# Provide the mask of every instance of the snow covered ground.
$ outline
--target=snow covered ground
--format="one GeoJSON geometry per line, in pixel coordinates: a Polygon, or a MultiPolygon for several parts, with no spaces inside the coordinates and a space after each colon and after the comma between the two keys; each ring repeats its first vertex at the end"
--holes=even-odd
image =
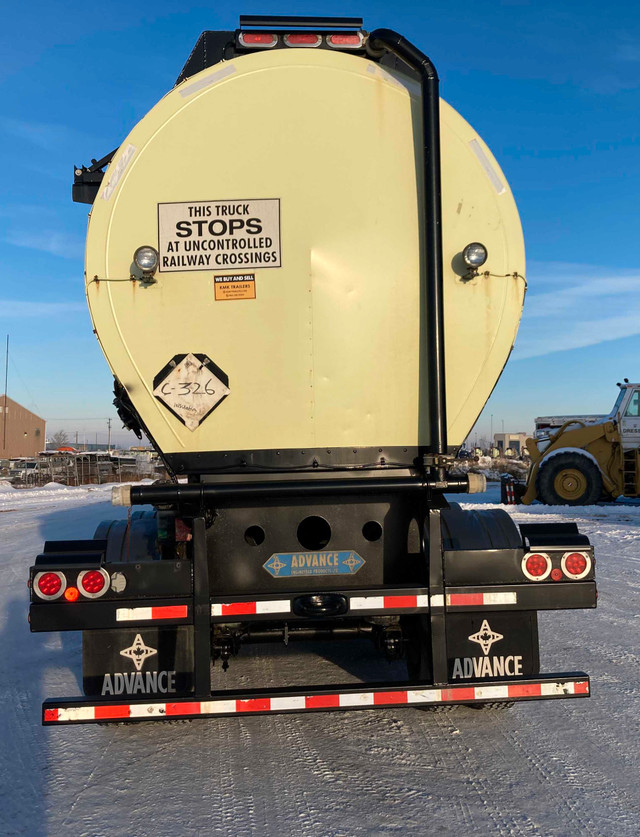
{"type": "MultiPolygon", "coordinates": [[[[172,835],[392,835],[396,834],[543,835],[639,835],[640,827],[640,506],[618,504],[575,510],[540,506],[510,509],[516,522],[575,519],[596,546],[600,595],[598,610],[543,614],[540,619],[542,664],[545,671],[585,670],[591,674],[593,695],[589,700],[529,702],[505,711],[458,708],[445,714],[405,709],[110,726],[40,727],[40,703],[45,696],[80,695],[80,640],[77,634],[29,634],[27,622],[27,570],[45,539],[91,537],[99,520],[127,513],[110,505],[108,486],[15,490],[0,484],[0,628],[2,661],[0,683],[0,833],[15,835],[172,835]]],[[[258,655],[242,655],[229,670],[235,681],[257,686],[287,683],[400,676],[398,668],[379,662],[367,644],[323,644],[314,648],[262,646],[258,655]]],[[[483,506],[498,500],[499,485],[468,500],[483,506]]]]}

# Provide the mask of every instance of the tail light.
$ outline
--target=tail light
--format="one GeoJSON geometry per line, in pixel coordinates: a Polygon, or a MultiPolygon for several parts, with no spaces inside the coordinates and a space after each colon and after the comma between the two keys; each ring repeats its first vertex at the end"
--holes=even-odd
{"type": "Polygon", "coordinates": [[[362,33],[342,33],[336,34],[328,35],[326,39],[328,46],[339,49],[357,49],[361,48],[363,41],[362,33]]]}
{"type": "Polygon", "coordinates": [[[523,558],[521,567],[524,574],[527,578],[533,581],[541,581],[547,578],[551,572],[552,566],[550,557],[545,553],[536,553],[527,553],[523,558]]]}
{"type": "Polygon", "coordinates": [[[320,46],[322,39],[319,34],[309,33],[292,33],[284,35],[284,41],[287,46],[294,47],[316,47],[320,46]]]}
{"type": "Polygon", "coordinates": [[[590,556],[586,553],[580,552],[569,552],[564,554],[561,560],[561,567],[566,576],[574,580],[578,580],[583,578],[590,572],[592,564],[590,556]]]}
{"type": "Polygon", "coordinates": [[[278,36],[272,33],[250,32],[241,32],[238,37],[238,40],[241,46],[256,48],[270,48],[275,47],[278,41],[278,36]]]}
{"type": "Polygon", "coordinates": [[[79,572],[77,581],[77,585],[82,594],[89,598],[97,598],[105,594],[109,588],[110,578],[107,572],[103,569],[87,570],[79,572]]]}
{"type": "Polygon", "coordinates": [[[34,577],[33,588],[37,596],[45,600],[53,600],[57,599],[63,595],[67,585],[67,582],[64,574],[58,571],[38,572],[34,577]]]}

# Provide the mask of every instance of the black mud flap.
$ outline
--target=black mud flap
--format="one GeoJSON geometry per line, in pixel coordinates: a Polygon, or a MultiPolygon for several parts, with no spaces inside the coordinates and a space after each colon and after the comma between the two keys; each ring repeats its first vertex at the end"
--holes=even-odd
{"type": "Polygon", "coordinates": [[[540,669],[537,621],[537,613],[524,611],[516,613],[494,612],[447,614],[446,625],[448,669],[449,682],[453,684],[469,681],[489,681],[516,678],[529,678],[538,674],[540,669]]]}
{"type": "Polygon", "coordinates": [[[194,677],[193,626],[178,626],[163,628],[139,628],[83,631],[83,690],[85,695],[113,699],[121,696],[141,698],[148,697],[190,696],[194,691],[194,677]]]}

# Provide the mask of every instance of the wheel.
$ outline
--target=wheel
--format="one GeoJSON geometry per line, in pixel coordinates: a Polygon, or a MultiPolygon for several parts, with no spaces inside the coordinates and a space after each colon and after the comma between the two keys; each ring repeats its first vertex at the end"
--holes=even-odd
{"type": "Polygon", "coordinates": [[[567,452],[553,456],[541,466],[536,483],[539,498],[545,503],[551,505],[591,505],[597,503],[603,492],[602,479],[598,466],[589,458],[578,452],[574,453],[567,452]]]}

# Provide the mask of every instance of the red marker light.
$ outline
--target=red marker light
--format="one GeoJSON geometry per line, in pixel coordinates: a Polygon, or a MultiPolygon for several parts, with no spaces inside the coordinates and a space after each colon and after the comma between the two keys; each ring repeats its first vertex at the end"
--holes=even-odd
{"type": "Polygon", "coordinates": [[[292,33],[284,36],[284,41],[287,46],[294,47],[317,47],[320,45],[322,40],[320,34],[308,33],[292,33]]]}
{"type": "Polygon", "coordinates": [[[554,568],[551,572],[551,577],[553,581],[561,581],[563,577],[563,575],[562,571],[558,568],[554,568]]]}
{"type": "Polygon", "coordinates": [[[64,598],[69,602],[75,602],[79,597],[79,590],[75,587],[68,587],[64,593],[64,598]]]}
{"type": "Polygon", "coordinates": [[[240,45],[247,47],[269,48],[274,47],[277,43],[278,39],[277,35],[271,33],[249,32],[243,32],[239,34],[238,38],[240,45]]]}
{"type": "Polygon", "coordinates": [[[327,36],[327,43],[331,48],[352,49],[357,49],[361,47],[364,39],[360,33],[354,34],[345,34],[333,34],[327,36]]]}

